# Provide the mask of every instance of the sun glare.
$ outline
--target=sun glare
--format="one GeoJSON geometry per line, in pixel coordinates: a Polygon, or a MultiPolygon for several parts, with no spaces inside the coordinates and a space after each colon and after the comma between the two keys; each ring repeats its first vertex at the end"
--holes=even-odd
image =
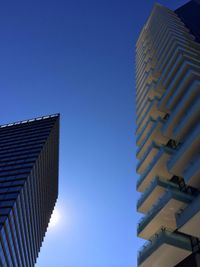
{"type": "Polygon", "coordinates": [[[60,220],[60,214],[58,210],[58,209],[55,208],[53,212],[49,223],[49,227],[51,228],[57,226],[60,220]]]}

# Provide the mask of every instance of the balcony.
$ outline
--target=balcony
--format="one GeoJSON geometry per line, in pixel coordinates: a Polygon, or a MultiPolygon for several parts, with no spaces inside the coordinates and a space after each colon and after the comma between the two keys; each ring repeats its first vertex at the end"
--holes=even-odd
{"type": "Polygon", "coordinates": [[[175,72],[171,82],[167,88],[160,101],[158,107],[161,110],[170,113],[170,112],[174,107],[175,109],[175,104],[177,105],[180,100],[181,96],[186,92],[194,80],[198,80],[200,74],[199,70],[195,70],[196,65],[192,65],[185,62],[184,62],[178,70],[176,74],[175,72]]]}
{"type": "Polygon", "coordinates": [[[140,122],[147,110],[152,103],[153,100],[149,98],[147,98],[146,101],[142,102],[138,109],[137,114],[136,123],[138,126],[140,122]]]}
{"type": "Polygon", "coordinates": [[[200,178],[199,180],[200,174],[200,153],[197,153],[190,161],[184,170],[183,174],[184,178],[188,185],[192,186],[196,188],[200,188],[200,178]]]}
{"type": "Polygon", "coordinates": [[[147,110],[140,120],[140,124],[139,122],[136,132],[136,134],[140,134],[139,133],[142,129],[146,122],[148,121],[149,117],[151,117],[155,119],[159,117],[160,116],[162,117],[164,114],[165,113],[161,112],[157,109],[157,105],[159,101],[159,98],[157,97],[155,97],[152,101],[147,110]]]}
{"type": "Polygon", "coordinates": [[[161,133],[161,129],[163,125],[164,121],[163,119],[159,117],[156,121],[154,119],[153,125],[148,132],[147,132],[145,137],[143,141],[138,149],[136,153],[137,158],[140,159],[142,158],[145,153],[147,149],[153,141],[156,141],[156,143],[161,144],[166,144],[168,140],[168,138],[163,136],[161,133]]]}
{"type": "MultiPolygon", "coordinates": [[[[186,121],[188,121],[188,124],[192,124],[187,120],[189,120],[193,121],[196,114],[193,107],[194,100],[195,102],[197,97],[198,98],[200,91],[200,82],[196,80],[192,82],[188,88],[188,90],[185,94],[183,98],[179,101],[176,107],[170,115],[170,117],[166,123],[163,127],[162,132],[165,136],[167,136],[176,140],[180,140],[180,138],[179,133],[181,136],[185,135],[181,133],[181,131],[184,127],[184,122],[186,123],[186,127],[187,129],[187,125],[186,121]],[[186,111],[188,114],[188,119],[184,118],[186,117],[186,111]]],[[[195,108],[198,109],[198,107],[195,108]]]]}
{"type": "MultiPolygon", "coordinates": [[[[145,70],[141,72],[138,72],[136,78],[136,86],[137,88],[136,95],[137,99],[142,94],[146,84],[151,84],[152,82],[157,80],[159,76],[159,73],[154,70],[154,64],[151,63],[149,66],[148,70],[149,71],[145,70]]],[[[152,56],[151,58],[151,53],[147,53],[142,59],[143,63],[147,63],[149,60],[153,60],[152,56]]],[[[138,61],[139,65],[140,65],[141,61],[140,64],[138,61]]]]}
{"type": "Polygon", "coordinates": [[[186,236],[179,233],[175,233],[165,229],[161,229],[148,243],[146,243],[140,251],[138,257],[138,267],[173,267],[184,259],[192,253],[192,247],[190,237],[186,236]]]}
{"type": "Polygon", "coordinates": [[[155,176],[159,175],[166,178],[166,179],[170,179],[172,176],[172,174],[168,171],[167,164],[168,161],[174,152],[174,150],[169,148],[165,146],[157,146],[159,147],[159,151],[149,164],[145,170],[142,174],[137,182],[137,190],[141,192],[144,192],[149,185],[151,183],[155,176]]]}
{"type": "Polygon", "coordinates": [[[191,203],[194,198],[194,196],[173,188],[171,188],[166,191],[156,203],[152,207],[149,212],[145,215],[139,223],[138,225],[137,232],[138,236],[145,239],[150,239],[151,236],[160,229],[161,226],[169,228],[173,230],[177,229],[176,228],[176,218],[175,214],[181,209],[185,208],[189,203],[191,203]]]}
{"type": "MultiPolygon", "coordinates": [[[[163,48],[161,45],[162,49],[160,51],[160,56],[158,57],[159,59],[157,65],[162,73],[162,79],[166,78],[170,70],[174,69],[173,68],[181,58],[181,56],[183,60],[183,52],[185,57],[185,55],[186,55],[192,59],[197,58],[199,53],[195,46],[195,41],[194,43],[191,39],[186,41],[182,34],[178,36],[177,37],[176,33],[172,32],[171,36],[168,35],[167,45],[165,47],[163,52],[163,48]]],[[[171,75],[173,75],[173,71],[171,73],[171,75]]],[[[169,79],[170,75],[168,78],[169,79]]]]}
{"type": "Polygon", "coordinates": [[[151,86],[153,86],[154,83],[150,84],[152,85],[148,84],[146,85],[142,93],[141,94],[141,95],[136,96],[136,109],[138,109],[139,104],[140,106],[141,100],[143,104],[143,101],[144,103],[145,97],[147,97],[150,90],[151,86]]]}
{"type": "MultiPolygon", "coordinates": [[[[200,67],[198,66],[198,70],[196,66],[197,65],[191,65],[191,66],[186,64],[185,69],[186,69],[184,78],[183,79],[177,87],[177,88],[171,98],[170,97],[167,103],[168,110],[169,109],[174,109],[178,104],[182,97],[183,93],[185,94],[190,88],[193,82],[197,82],[199,88],[200,82],[200,67]]],[[[200,61],[198,61],[198,65],[199,65],[200,65],[200,61]]]]}
{"type": "Polygon", "coordinates": [[[164,39],[162,34],[162,38],[160,40],[159,44],[156,48],[158,53],[158,64],[164,76],[167,77],[167,73],[168,73],[170,69],[174,70],[173,68],[175,64],[178,57],[179,56],[185,55],[189,55],[191,59],[196,59],[199,53],[198,47],[193,40],[194,40],[194,38],[190,33],[186,33],[185,28],[181,30],[180,28],[175,28],[173,24],[170,28],[168,24],[166,27],[165,33],[166,32],[164,39]]]}
{"type": "Polygon", "coordinates": [[[154,120],[151,116],[148,121],[145,124],[142,129],[140,133],[137,137],[136,139],[136,143],[138,146],[142,144],[148,133],[150,131],[154,124],[156,120],[154,120]]]}
{"type": "Polygon", "coordinates": [[[164,193],[167,189],[172,188],[179,190],[179,185],[164,178],[157,176],[152,182],[146,190],[142,193],[140,198],[138,200],[137,205],[137,209],[138,211],[143,213],[147,213],[150,209],[156,202],[164,193]]]}
{"type": "Polygon", "coordinates": [[[154,82],[153,81],[150,85],[148,84],[145,89],[143,94],[137,99],[136,100],[137,118],[137,123],[144,113],[144,108],[146,105],[147,99],[153,100],[156,97],[160,98],[162,96],[163,92],[160,88],[158,88],[156,83],[154,82]]]}
{"type": "MultiPolygon", "coordinates": [[[[174,137],[176,140],[180,140],[180,141],[184,140],[192,128],[199,122],[200,106],[200,97],[196,99],[195,99],[191,105],[190,109],[185,112],[184,116],[177,126],[173,131],[174,137]]],[[[199,83],[199,87],[200,89],[200,85],[199,83]]]]}
{"type": "Polygon", "coordinates": [[[200,219],[200,195],[198,195],[193,201],[190,205],[188,205],[185,209],[180,211],[176,216],[177,223],[177,227],[178,227],[180,232],[191,235],[192,236],[200,238],[200,229],[199,225],[200,219]]]}
{"type": "Polygon", "coordinates": [[[196,155],[199,153],[200,141],[200,137],[199,139],[200,133],[200,124],[198,124],[194,130],[189,136],[186,141],[185,141],[171,158],[168,163],[168,170],[172,173],[178,176],[184,177],[185,167],[187,167],[189,163],[193,160],[194,155],[196,155]]]}
{"type": "Polygon", "coordinates": [[[151,84],[151,82],[155,79],[154,75],[154,71],[153,69],[149,69],[151,70],[147,72],[146,71],[139,77],[138,78],[136,82],[136,83],[137,90],[138,88],[140,89],[136,91],[136,96],[137,98],[141,96],[147,84],[151,84]]]}
{"type": "Polygon", "coordinates": [[[147,73],[149,72],[151,68],[153,68],[155,64],[151,64],[153,63],[151,58],[149,58],[145,63],[144,59],[147,52],[147,50],[145,53],[144,49],[142,52],[140,49],[140,53],[138,50],[136,53],[136,80],[139,81],[140,76],[141,78],[142,73],[147,72],[147,73]]]}
{"type": "Polygon", "coordinates": [[[158,153],[160,149],[160,147],[154,142],[152,143],[151,143],[149,147],[147,149],[143,156],[137,165],[136,168],[137,173],[142,174],[148,166],[151,161],[152,163],[153,158],[155,158],[155,157],[158,153]]]}

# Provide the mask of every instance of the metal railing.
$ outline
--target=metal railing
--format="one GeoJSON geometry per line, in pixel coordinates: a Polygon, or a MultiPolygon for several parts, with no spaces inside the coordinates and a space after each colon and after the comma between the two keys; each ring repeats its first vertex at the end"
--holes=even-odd
{"type": "Polygon", "coordinates": [[[174,188],[178,190],[179,188],[178,184],[175,183],[170,181],[165,178],[164,178],[157,176],[156,176],[154,180],[150,183],[149,187],[142,193],[140,198],[138,199],[137,203],[137,207],[140,207],[141,205],[145,200],[151,193],[156,186],[160,186],[164,189],[166,190],[170,188],[174,188]]]}
{"type": "Polygon", "coordinates": [[[166,204],[171,198],[174,198],[184,203],[188,203],[188,204],[192,202],[194,198],[195,197],[191,195],[184,192],[182,192],[176,189],[168,188],[160,197],[155,203],[149,211],[145,216],[141,218],[140,222],[138,224],[138,228],[137,230],[139,234],[154,217],[166,204]]]}
{"type": "Polygon", "coordinates": [[[174,245],[175,246],[183,248],[185,248],[185,250],[193,251],[192,241],[190,236],[184,235],[178,232],[174,232],[174,231],[170,229],[165,227],[161,227],[161,229],[153,235],[151,239],[145,243],[138,253],[138,263],[140,264],[146,259],[160,246],[164,243],[173,243],[174,245]]]}

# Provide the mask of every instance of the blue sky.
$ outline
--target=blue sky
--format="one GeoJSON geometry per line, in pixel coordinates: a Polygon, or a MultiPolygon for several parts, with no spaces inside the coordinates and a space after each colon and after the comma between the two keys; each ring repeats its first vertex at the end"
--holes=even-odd
{"type": "MultiPolygon", "coordinates": [[[[135,173],[135,141],[134,137],[135,125],[134,100],[134,57],[135,43],[138,35],[153,6],[154,0],[136,0],[29,0],[23,1],[9,0],[0,2],[0,78],[1,100],[1,124],[58,112],[61,114],[60,155],[60,175],[59,196],[57,208],[60,213],[60,221],[57,226],[48,230],[37,262],[36,267],[136,267],[137,250],[141,243],[136,237],[136,225],[139,217],[136,213],[135,208],[138,196],[135,191],[135,184],[137,177],[135,173]]],[[[182,0],[163,1],[161,3],[173,9],[187,2],[182,0]]]]}

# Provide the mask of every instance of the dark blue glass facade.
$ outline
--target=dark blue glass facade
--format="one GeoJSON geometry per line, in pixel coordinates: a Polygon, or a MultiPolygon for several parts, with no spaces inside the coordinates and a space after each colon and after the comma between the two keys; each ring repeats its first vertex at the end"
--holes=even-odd
{"type": "Polygon", "coordinates": [[[34,266],[50,219],[58,194],[58,171],[59,137],[59,114],[49,116],[21,122],[0,126],[0,267],[30,267],[34,266]]]}

